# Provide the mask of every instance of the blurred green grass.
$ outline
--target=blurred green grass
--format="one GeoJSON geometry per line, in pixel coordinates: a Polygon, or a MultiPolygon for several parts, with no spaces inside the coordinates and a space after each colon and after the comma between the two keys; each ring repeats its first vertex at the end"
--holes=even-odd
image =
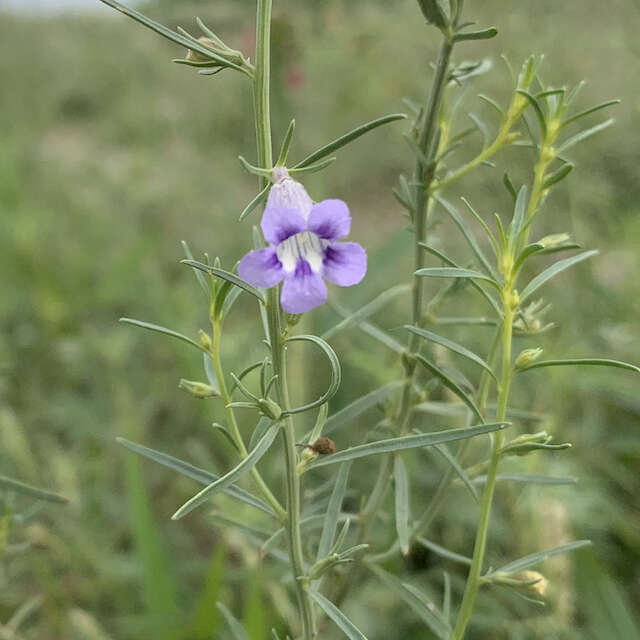
{"type": "MultiPolygon", "coordinates": [[[[253,134],[248,87],[242,78],[225,73],[207,79],[169,62],[183,53],[120,16],[101,13],[0,16],[0,277],[3,304],[0,319],[0,458],[3,472],[60,491],[72,500],[64,510],[48,509],[15,535],[35,543],[28,555],[8,558],[0,614],[4,622],[30,593],[44,594],[43,605],[25,624],[24,638],[135,638],[156,636],[198,638],[197,624],[217,626],[220,619],[198,601],[204,584],[250,623],[252,640],[266,637],[264,624],[282,624],[284,593],[269,562],[258,572],[258,557],[243,537],[201,515],[176,525],[167,518],[194,487],[163,469],[126,457],[113,440],[119,434],[214,469],[224,469],[233,454],[208,426],[220,413],[211,403],[193,401],[176,389],[179,378],[201,378],[200,360],[177,344],[116,324],[122,314],[156,322],[192,334],[206,324],[206,309],[192,275],[179,264],[181,238],[196,252],[218,255],[229,268],[250,245],[249,226],[234,221],[255,192],[255,182],[241,170],[236,155],[252,157],[253,134]],[[166,628],[173,609],[176,629],[166,628]]],[[[569,231],[584,247],[599,247],[602,255],[547,287],[558,328],[541,339],[547,354],[571,356],[590,354],[640,362],[638,252],[640,234],[638,46],[638,5],[628,1],[608,8],[593,0],[570,4],[543,0],[510,7],[494,0],[470,4],[466,12],[481,24],[497,24],[498,39],[461,48],[457,59],[491,56],[495,68],[473,88],[505,100],[509,79],[497,56],[504,51],[516,65],[531,52],[545,52],[544,80],[555,85],[588,80],[580,106],[619,96],[615,127],[574,150],[577,169],[549,200],[538,233],[569,231]]],[[[516,403],[552,414],[545,427],[575,448],[550,460],[530,460],[530,471],[575,475],[577,487],[503,490],[495,534],[503,552],[515,557],[569,538],[593,538],[594,550],[548,567],[557,604],[542,612],[527,604],[505,604],[519,619],[498,632],[505,638],[631,638],[640,601],[640,453],[638,381],[626,373],[554,371],[547,376],[535,372],[519,390],[516,403]]],[[[309,4],[284,2],[276,9],[274,29],[274,127],[277,141],[294,115],[298,121],[293,151],[297,159],[362,121],[403,109],[402,97],[422,100],[437,42],[410,0],[391,3],[336,0],[309,4]]],[[[340,154],[337,164],[306,182],[312,196],[347,199],[354,215],[353,233],[370,252],[371,275],[342,300],[355,307],[407,273],[408,235],[390,189],[411,163],[399,124],[381,129],[340,154]]],[[[366,338],[352,332],[335,341],[346,372],[334,409],[396,375],[394,359],[376,350],[366,338]]],[[[252,3],[150,4],[154,18],[191,28],[196,14],[246,51],[252,49],[252,3]]],[[[379,637],[431,637],[375,583],[369,581],[347,608],[379,637]]],[[[504,166],[526,181],[522,150],[500,156],[497,170],[481,169],[459,188],[482,213],[506,212],[509,200],[499,184],[504,166]]],[[[224,356],[236,371],[261,356],[248,301],[240,301],[227,331],[224,356]]],[[[436,535],[454,549],[469,548],[474,514],[464,496],[437,522],[436,535]]],[[[440,473],[439,460],[419,457],[413,469],[427,496],[440,473]]],[[[443,564],[434,557],[417,558],[411,572],[437,582],[443,564]]],[[[448,251],[463,260],[467,257],[455,230],[443,223],[438,230],[448,251]]],[[[322,332],[336,320],[325,308],[304,321],[309,329],[322,332]]],[[[391,328],[405,321],[401,308],[381,312],[379,322],[391,328]]],[[[338,444],[363,437],[369,415],[338,444]]],[[[499,616],[501,610],[486,597],[480,614],[499,616]]],[[[479,616],[475,638],[490,637],[479,616]]],[[[481,328],[472,340],[480,347],[488,338],[481,328]]],[[[302,348],[292,357],[308,360],[302,348]]]]}

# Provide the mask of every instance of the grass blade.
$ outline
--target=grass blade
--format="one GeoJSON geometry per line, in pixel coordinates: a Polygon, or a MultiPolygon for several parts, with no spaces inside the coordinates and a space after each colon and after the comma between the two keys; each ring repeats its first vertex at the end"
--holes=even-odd
{"type": "Polygon", "coordinates": [[[276,422],[269,429],[261,439],[253,450],[233,469],[210,484],[189,500],[176,511],[172,517],[173,521],[180,519],[192,511],[218,492],[222,491],[230,486],[239,478],[253,468],[270,447],[278,432],[280,424],[276,422]]]}
{"type": "Polygon", "coordinates": [[[438,432],[425,433],[381,440],[352,447],[329,455],[319,457],[307,464],[306,469],[310,469],[373,455],[433,445],[472,437],[507,428],[508,424],[504,423],[490,423],[455,429],[445,430],[438,432]]]}
{"type": "Polygon", "coordinates": [[[68,503],[68,499],[52,492],[31,486],[0,474],[0,487],[35,499],[53,503],[64,504],[68,503]]]}
{"type": "Polygon", "coordinates": [[[520,295],[521,304],[536,291],[541,286],[556,275],[570,267],[580,262],[598,254],[598,250],[590,250],[559,261],[555,263],[543,271],[537,276],[530,281],[520,295]]]}
{"type": "Polygon", "coordinates": [[[235,617],[225,605],[220,602],[217,602],[216,606],[223,615],[233,636],[234,640],[250,640],[250,639],[240,622],[235,617]]]}
{"type": "Polygon", "coordinates": [[[327,615],[343,632],[350,640],[367,640],[363,633],[331,602],[315,590],[311,589],[307,591],[309,595],[327,615]]]}

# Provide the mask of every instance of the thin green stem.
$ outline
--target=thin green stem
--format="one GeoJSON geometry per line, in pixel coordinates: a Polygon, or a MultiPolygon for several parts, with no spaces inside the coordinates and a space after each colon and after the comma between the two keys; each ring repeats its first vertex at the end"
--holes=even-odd
{"type": "MultiPolygon", "coordinates": [[[[297,600],[301,623],[303,640],[311,640],[315,633],[314,610],[302,578],[305,572],[300,527],[300,478],[297,472],[297,454],[293,421],[290,416],[283,420],[283,436],[287,501],[285,526],[297,600]]],[[[272,0],[257,0],[255,80],[254,85],[255,122],[258,158],[258,165],[270,168],[273,164],[270,112],[270,39],[272,0]]],[[[278,287],[273,287],[268,291],[267,308],[270,347],[274,374],[277,378],[275,388],[276,401],[286,413],[290,406],[287,381],[286,363],[278,287]]],[[[260,176],[260,188],[265,188],[268,179],[260,176]]]]}
{"type": "MultiPolygon", "coordinates": [[[[479,520],[477,529],[471,566],[469,572],[461,605],[452,635],[450,640],[463,640],[473,609],[480,584],[485,555],[491,511],[495,489],[504,436],[501,431],[492,436],[492,451],[487,473],[487,478],[482,497],[479,520]]],[[[502,365],[500,387],[496,419],[501,422],[505,420],[513,371],[511,361],[511,354],[514,310],[512,288],[508,282],[503,293],[504,309],[504,319],[502,327],[502,365]]]]}
{"type": "MultiPolygon", "coordinates": [[[[225,379],[220,355],[221,333],[220,323],[213,321],[213,339],[210,354],[222,400],[225,405],[225,411],[230,432],[241,458],[246,458],[248,453],[238,426],[233,407],[228,406],[232,401],[225,379]]],[[[253,467],[250,473],[255,483],[263,497],[273,509],[279,521],[284,523],[286,519],[286,511],[268,487],[257,469],[253,467]]]]}

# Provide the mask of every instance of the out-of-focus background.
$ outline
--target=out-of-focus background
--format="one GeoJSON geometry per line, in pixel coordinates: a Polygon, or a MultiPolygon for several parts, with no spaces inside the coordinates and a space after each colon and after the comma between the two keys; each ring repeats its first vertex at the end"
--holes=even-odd
{"type": "MultiPolygon", "coordinates": [[[[177,389],[178,378],[202,379],[201,360],[183,345],[117,323],[124,314],[193,334],[206,325],[206,306],[191,272],[179,263],[183,238],[196,254],[219,255],[228,269],[250,246],[250,224],[235,224],[238,214],[255,193],[255,181],[241,169],[236,156],[254,157],[249,87],[243,77],[226,72],[210,78],[169,62],[185,52],[96,2],[10,2],[0,4],[0,473],[61,492],[71,500],[67,507],[48,506],[24,524],[13,524],[4,550],[0,612],[3,638],[114,640],[153,638],[192,640],[228,637],[212,601],[223,600],[246,625],[252,640],[265,640],[272,625],[282,629],[289,605],[276,563],[255,553],[259,530],[242,534],[205,509],[176,524],[168,517],[197,487],[169,471],[128,455],[114,441],[118,434],[218,471],[228,468],[233,454],[208,425],[222,414],[215,403],[193,399],[177,389]]],[[[493,117],[474,96],[480,91],[506,101],[511,83],[499,54],[518,64],[530,53],[545,53],[544,81],[555,86],[589,81],[578,100],[578,108],[619,97],[615,126],[570,151],[577,168],[549,199],[534,235],[568,231],[584,247],[598,247],[602,254],[551,282],[544,292],[557,328],[525,346],[543,345],[548,357],[595,355],[639,362],[640,100],[638,92],[640,5],[631,2],[467,2],[466,16],[501,30],[495,41],[460,45],[455,59],[491,58],[493,71],[478,79],[468,97],[468,109],[493,117]]],[[[499,493],[490,561],[496,563],[574,539],[592,538],[593,548],[544,564],[549,605],[544,608],[496,590],[480,601],[472,638],[633,640],[640,637],[640,401],[638,377],[620,370],[563,368],[529,373],[516,390],[515,405],[550,415],[540,426],[575,446],[571,451],[525,459],[529,472],[575,477],[574,486],[503,486],[499,493]]],[[[275,2],[273,111],[276,142],[294,115],[298,124],[292,154],[297,159],[364,120],[406,109],[401,99],[423,100],[437,45],[437,31],[424,25],[415,0],[275,2]]],[[[340,153],[338,163],[305,181],[313,198],[338,197],[348,201],[354,217],[352,236],[368,248],[371,268],[364,283],[346,293],[333,289],[330,294],[353,309],[408,274],[410,236],[390,189],[412,162],[402,123],[378,130],[340,153]]],[[[194,32],[196,14],[244,52],[253,51],[254,2],[234,0],[198,2],[160,0],[143,5],[147,14],[172,27],[179,24],[194,32]]],[[[372,577],[345,603],[350,616],[373,638],[432,638],[428,630],[372,577]]],[[[332,409],[401,374],[396,359],[353,330],[333,341],[344,366],[344,381],[332,409]]],[[[518,181],[528,180],[531,153],[521,147],[499,155],[496,169],[482,168],[455,187],[487,217],[510,208],[501,173],[508,166],[518,181]]],[[[252,305],[241,299],[227,328],[224,359],[234,371],[263,356],[252,305]]],[[[455,490],[431,533],[434,541],[462,553],[470,553],[475,509],[462,490],[455,490]]],[[[406,567],[400,559],[389,567],[424,585],[438,585],[446,568],[458,589],[465,570],[434,555],[413,553],[406,567]]],[[[425,505],[443,469],[438,458],[414,455],[415,509],[425,505]]],[[[469,255],[456,230],[445,222],[435,230],[447,250],[463,262],[469,255]]],[[[374,410],[342,432],[338,446],[360,441],[377,418],[374,410]]],[[[448,333],[484,353],[491,332],[483,327],[448,333]]],[[[304,321],[307,330],[321,332],[336,322],[335,313],[325,307],[304,321]]],[[[401,303],[380,313],[376,321],[389,329],[405,322],[401,303]]],[[[376,466],[363,464],[353,476],[353,495],[369,483],[376,466]]],[[[219,515],[248,522],[249,516],[232,503],[216,502],[219,515]]],[[[459,295],[458,310],[477,304],[471,292],[459,295]]],[[[323,384],[315,375],[305,383],[307,395],[323,384]]],[[[14,507],[27,510],[30,502],[22,497],[14,507]]],[[[306,350],[292,356],[309,363],[306,350]]],[[[279,464],[274,453],[264,468],[279,464]]],[[[340,637],[331,626],[324,637],[340,637]]]]}

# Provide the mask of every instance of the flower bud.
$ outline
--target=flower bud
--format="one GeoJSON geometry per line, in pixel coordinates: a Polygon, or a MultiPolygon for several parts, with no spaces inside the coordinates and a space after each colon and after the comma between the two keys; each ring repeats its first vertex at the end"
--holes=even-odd
{"type": "Polygon", "coordinates": [[[313,203],[304,186],[300,183],[291,178],[286,168],[282,167],[274,167],[272,177],[274,183],[270,190],[267,201],[266,208],[273,208],[294,210],[300,213],[306,221],[310,213],[313,203]]]}
{"type": "Polygon", "coordinates": [[[270,399],[261,399],[257,401],[257,405],[260,410],[266,417],[270,418],[275,421],[279,420],[282,415],[282,409],[277,403],[270,399]]]}
{"type": "Polygon", "coordinates": [[[527,570],[514,575],[513,578],[522,581],[522,588],[523,588],[541,597],[544,596],[548,585],[548,581],[541,572],[527,570]]]}
{"type": "Polygon", "coordinates": [[[543,351],[543,348],[529,348],[531,349],[526,349],[521,352],[516,359],[515,364],[515,369],[521,369],[525,368],[539,358],[543,351]]]}
{"type": "MultiPolygon", "coordinates": [[[[187,49],[186,60],[194,62],[205,62],[211,59],[200,52],[187,49]]],[[[202,45],[210,49],[214,50],[218,54],[222,53],[222,51],[217,43],[213,40],[209,38],[205,37],[201,37],[197,39],[202,45]]]]}
{"type": "Polygon", "coordinates": [[[220,394],[214,387],[208,384],[196,381],[192,381],[184,379],[181,379],[179,383],[178,387],[196,397],[202,399],[214,397],[218,397],[220,394]]]}

